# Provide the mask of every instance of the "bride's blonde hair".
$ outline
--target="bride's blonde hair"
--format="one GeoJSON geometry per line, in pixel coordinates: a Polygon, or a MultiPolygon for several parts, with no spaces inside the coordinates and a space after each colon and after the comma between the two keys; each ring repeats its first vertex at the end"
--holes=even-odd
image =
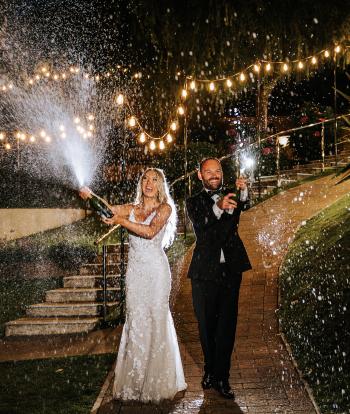
{"type": "Polygon", "coordinates": [[[166,224],[166,229],[163,238],[162,243],[162,247],[165,248],[170,247],[174,240],[176,232],[177,220],[177,216],[176,207],[174,202],[170,194],[169,187],[166,180],[164,173],[161,169],[155,168],[147,168],[141,175],[137,185],[136,196],[134,203],[136,205],[143,204],[144,200],[144,196],[142,190],[142,181],[147,172],[152,171],[157,175],[158,179],[158,190],[157,199],[161,204],[166,203],[171,206],[171,213],[166,224]]]}

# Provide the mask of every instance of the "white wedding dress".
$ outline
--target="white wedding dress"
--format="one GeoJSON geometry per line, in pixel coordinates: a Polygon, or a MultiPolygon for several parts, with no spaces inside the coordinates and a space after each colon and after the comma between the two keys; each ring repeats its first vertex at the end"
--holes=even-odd
{"type": "MultiPolygon", "coordinates": [[[[184,374],[176,334],[172,317],[169,307],[169,297],[171,286],[171,275],[168,261],[162,246],[162,241],[166,226],[151,240],[142,238],[133,234],[129,234],[129,252],[126,276],[126,320],[124,325],[117,358],[113,388],[113,397],[122,400],[136,400],[146,402],[158,402],[164,399],[172,399],[177,392],[186,389],[184,374]]],[[[154,211],[142,224],[149,224],[155,213],[154,211]]],[[[133,209],[128,219],[136,223],[133,209]]]]}

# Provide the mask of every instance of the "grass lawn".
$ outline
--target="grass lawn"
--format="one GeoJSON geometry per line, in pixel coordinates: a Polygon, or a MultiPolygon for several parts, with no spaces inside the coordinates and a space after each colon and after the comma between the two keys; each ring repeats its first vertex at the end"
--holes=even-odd
{"type": "Polygon", "coordinates": [[[115,355],[107,354],[105,355],[97,355],[13,362],[0,362],[0,414],[89,414],[107,374],[115,359],[115,355]]]}
{"type": "Polygon", "coordinates": [[[279,313],[283,330],[292,348],[293,353],[305,377],[313,389],[317,401],[323,413],[350,413],[350,195],[347,195],[312,219],[299,229],[282,266],[280,281],[281,285],[281,305],[279,313]]]}

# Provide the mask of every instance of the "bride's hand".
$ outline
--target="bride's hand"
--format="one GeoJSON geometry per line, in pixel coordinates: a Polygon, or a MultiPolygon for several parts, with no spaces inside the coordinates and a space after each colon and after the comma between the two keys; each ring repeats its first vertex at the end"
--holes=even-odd
{"type": "Polygon", "coordinates": [[[87,187],[81,187],[79,191],[79,195],[82,199],[86,200],[90,198],[91,198],[91,190],[87,187]]]}
{"type": "Polygon", "coordinates": [[[121,217],[116,215],[115,215],[111,218],[102,218],[102,220],[105,224],[110,225],[115,225],[120,224],[121,217]]]}

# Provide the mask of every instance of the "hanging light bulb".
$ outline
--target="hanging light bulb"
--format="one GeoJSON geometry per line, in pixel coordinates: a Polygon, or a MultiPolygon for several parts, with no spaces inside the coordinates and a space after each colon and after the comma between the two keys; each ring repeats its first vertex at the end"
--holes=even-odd
{"type": "Polygon", "coordinates": [[[304,65],[303,62],[299,61],[298,66],[299,69],[303,69],[304,65]]]}
{"type": "Polygon", "coordinates": [[[171,143],[173,140],[173,138],[171,134],[169,132],[166,136],[166,139],[168,143],[171,143]]]}
{"type": "Polygon", "coordinates": [[[312,57],[311,61],[314,66],[317,62],[317,58],[316,57],[312,57]]]}
{"type": "Polygon", "coordinates": [[[185,89],[183,89],[181,93],[181,97],[184,99],[186,99],[188,94],[187,90],[185,89]]]}
{"type": "Polygon", "coordinates": [[[241,82],[245,81],[246,78],[243,72],[240,74],[240,81],[243,81],[241,82]]]}
{"type": "Polygon", "coordinates": [[[1,132],[0,133],[0,140],[4,140],[5,138],[5,133],[1,132]]]}
{"type": "Polygon", "coordinates": [[[268,73],[271,69],[271,65],[272,64],[268,63],[265,68],[268,73]]]}
{"type": "Polygon", "coordinates": [[[29,141],[31,142],[35,142],[36,140],[35,136],[31,135],[33,136],[30,136],[29,141]]]}
{"type": "Polygon", "coordinates": [[[154,141],[153,139],[150,143],[150,146],[149,146],[151,150],[155,150],[156,146],[155,142],[154,141]]]}
{"type": "Polygon", "coordinates": [[[142,144],[143,143],[146,141],[146,137],[144,132],[142,132],[139,136],[139,140],[142,144]]]}
{"type": "Polygon", "coordinates": [[[215,86],[214,82],[210,82],[209,86],[209,90],[211,91],[215,91],[215,86]]]}
{"type": "Polygon", "coordinates": [[[174,121],[173,121],[170,126],[170,128],[172,131],[176,131],[177,129],[177,123],[174,121]]]}
{"type": "Polygon", "coordinates": [[[133,116],[131,116],[128,121],[128,125],[131,127],[135,127],[136,125],[136,118],[133,116]]]}
{"type": "Polygon", "coordinates": [[[183,106],[179,106],[178,109],[179,116],[180,115],[184,115],[185,114],[185,110],[183,106]]]}
{"type": "Polygon", "coordinates": [[[159,149],[162,150],[165,148],[165,145],[162,139],[159,143],[159,149]]]}
{"type": "Polygon", "coordinates": [[[81,118],[78,117],[74,118],[74,122],[75,124],[79,124],[80,123],[80,119],[81,118]]]}
{"type": "Polygon", "coordinates": [[[289,68],[288,69],[288,64],[284,63],[283,67],[283,71],[286,72],[287,72],[289,68]]]}
{"type": "Polygon", "coordinates": [[[339,53],[341,49],[339,45],[337,46],[336,46],[334,50],[336,52],[334,53],[339,53]]]}
{"type": "Polygon", "coordinates": [[[15,135],[15,136],[17,139],[21,139],[22,133],[21,132],[17,132],[15,135]]]}
{"type": "Polygon", "coordinates": [[[27,140],[26,139],[26,134],[22,133],[21,133],[19,138],[23,141],[27,140]]]}
{"type": "Polygon", "coordinates": [[[51,137],[50,136],[46,136],[45,139],[46,142],[49,143],[51,142],[51,137]]]}
{"type": "Polygon", "coordinates": [[[120,93],[117,97],[116,101],[119,106],[120,104],[120,106],[124,104],[124,96],[121,94],[120,93]]]}
{"type": "Polygon", "coordinates": [[[190,89],[193,90],[195,90],[196,86],[196,85],[195,81],[191,81],[190,85],[190,89]]]}
{"type": "Polygon", "coordinates": [[[324,55],[327,59],[330,55],[330,54],[328,50],[327,49],[324,53],[324,55]]]}
{"type": "Polygon", "coordinates": [[[261,72],[260,71],[260,65],[256,64],[254,64],[254,71],[257,73],[261,72]]]}
{"type": "Polygon", "coordinates": [[[28,83],[31,85],[35,84],[34,83],[33,79],[29,79],[28,83]]]}
{"type": "Polygon", "coordinates": [[[227,79],[226,82],[227,87],[230,87],[228,88],[232,87],[232,81],[229,79],[227,79]]]}
{"type": "Polygon", "coordinates": [[[94,115],[93,114],[89,114],[87,118],[89,119],[87,120],[94,120],[94,115]]]}
{"type": "Polygon", "coordinates": [[[10,150],[11,149],[11,145],[8,143],[5,144],[5,149],[10,150]]]}
{"type": "Polygon", "coordinates": [[[66,138],[66,133],[64,132],[61,133],[61,138],[64,139],[66,138]]]}
{"type": "Polygon", "coordinates": [[[61,79],[66,79],[66,74],[64,73],[62,73],[61,77],[63,78],[61,79]]]}
{"type": "Polygon", "coordinates": [[[44,130],[41,130],[39,134],[41,136],[39,137],[45,138],[47,134],[46,133],[44,130]]]}
{"type": "Polygon", "coordinates": [[[56,74],[54,74],[53,78],[54,80],[58,80],[59,78],[60,77],[56,74]]]}

